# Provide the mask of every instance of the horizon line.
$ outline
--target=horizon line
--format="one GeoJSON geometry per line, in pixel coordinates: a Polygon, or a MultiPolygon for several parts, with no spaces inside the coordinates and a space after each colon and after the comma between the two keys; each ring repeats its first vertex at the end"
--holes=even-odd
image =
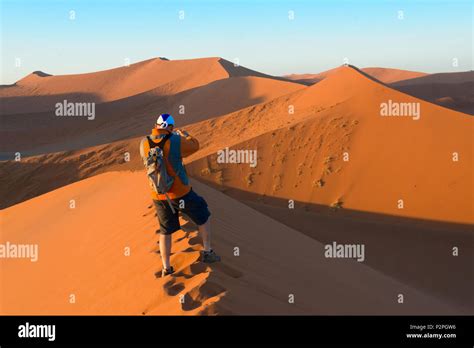
{"type": "Polygon", "coordinates": [[[337,65],[332,68],[313,72],[293,72],[281,75],[274,75],[258,70],[252,68],[245,65],[236,65],[233,61],[220,56],[209,56],[189,58],[172,59],[162,56],[158,56],[138,61],[132,63],[120,65],[104,69],[77,73],[73,72],[64,74],[53,74],[43,70],[34,70],[12,83],[0,83],[1,87],[14,85],[26,77],[36,73],[47,75],[42,77],[57,76],[68,76],[92,74],[107,71],[123,68],[125,68],[148,61],[156,60],[167,61],[187,61],[191,60],[220,59],[224,60],[232,64],[236,67],[242,67],[260,73],[274,77],[285,77],[299,75],[317,75],[346,65],[352,66],[360,70],[363,69],[387,69],[423,73],[429,75],[435,74],[452,73],[472,72],[473,70],[449,71],[441,71],[429,73],[425,71],[404,69],[395,67],[377,66],[366,66],[362,67],[354,64],[344,64],[337,65]]]}

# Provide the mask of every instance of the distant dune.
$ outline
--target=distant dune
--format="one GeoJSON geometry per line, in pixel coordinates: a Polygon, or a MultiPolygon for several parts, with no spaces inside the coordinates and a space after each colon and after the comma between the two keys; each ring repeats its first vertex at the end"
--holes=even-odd
{"type": "Polygon", "coordinates": [[[474,71],[467,71],[458,73],[439,73],[421,77],[402,80],[391,84],[392,87],[400,91],[437,104],[458,111],[474,115],[474,71]]]}
{"type": "Polygon", "coordinates": [[[218,57],[184,61],[167,61],[160,59],[152,59],[127,66],[98,72],[82,74],[54,76],[41,76],[37,73],[33,73],[20,80],[14,85],[0,89],[0,96],[4,98],[2,110],[3,114],[33,112],[54,110],[54,106],[58,99],[66,99],[72,102],[78,101],[83,102],[106,102],[121,99],[149,91],[153,89],[159,89],[159,94],[167,95],[176,93],[190,88],[197,87],[215,80],[228,77],[227,73],[219,63],[218,57]],[[27,102],[27,98],[34,98],[35,103],[27,102]]]}
{"type": "Polygon", "coordinates": [[[181,126],[229,113],[248,106],[264,102],[305,87],[300,84],[252,71],[241,66],[237,67],[221,58],[208,58],[191,60],[171,61],[159,59],[149,60],[126,67],[88,74],[40,77],[35,73],[21,80],[14,86],[0,88],[2,103],[0,120],[3,126],[0,134],[5,141],[0,150],[4,158],[11,158],[14,152],[20,151],[27,155],[76,149],[92,146],[140,135],[148,131],[154,122],[154,118],[165,110],[174,114],[181,126]],[[56,103],[65,99],[69,102],[97,102],[95,120],[91,121],[84,117],[56,117],[54,111],[56,103]],[[22,141],[26,135],[31,141],[22,141]]]}
{"type": "Polygon", "coordinates": [[[311,85],[317,83],[321,81],[335,72],[340,68],[335,68],[316,74],[293,74],[284,76],[284,77],[294,81],[297,82],[303,83],[307,85],[311,85]]]}
{"type": "MultiPolygon", "coordinates": [[[[363,68],[360,70],[385,83],[392,83],[398,81],[414,78],[427,75],[426,73],[409,71],[405,70],[385,68],[373,67],[369,67],[367,68],[363,68]]],[[[285,78],[303,83],[310,84],[314,84],[318,82],[331,75],[337,68],[320,73],[316,74],[298,74],[286,75],[285,78]]]]}
{"type": "Polygon", "coordinates": [[[205,85],[211,82],[231,77],[255,76],[264,78],[283,79],[278,77],[272,77],[234,64],[218,57],[182,60],[168,60],[157,58],[113,69],[91,73],[53,76],[39,71],[34,72],[10,86],[1,86],[0,93],[2,100],[2,114],[35,112],[53,110],[56,102],[66,99],[72,102],[91,102],[102,103],[122,99],[152,91],[155,96],[168,96],[205,85]]]}
{"type": "MultiPolygon", "coordinates": [[[[469,114],[474,115],[474,110],[474,72],[470,71],[454,73],[441,73],[431,74],[397,69],[383,68],[362,68],[361,71],[386,84],[402,92],[447,108],[469,114]]],[[[295,74],[283,76],[288,79],[307,85],[312,85],[317,83],[332,75],[338,68],[315,74],[295,74]]]]}
{"type": "Polygon", "coordinates": [[[379,80],[387,84],[393,83],[399,81],[428,75],[427,73],[410,71],[405,70],[385,68],[373,67],[366,68],[362,68],[361,70],[366,73],[379,80]]]}

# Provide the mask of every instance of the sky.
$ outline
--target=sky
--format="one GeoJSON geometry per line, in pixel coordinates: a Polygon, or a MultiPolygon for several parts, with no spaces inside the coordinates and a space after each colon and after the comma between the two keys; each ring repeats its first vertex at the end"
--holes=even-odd
{"type": "Polygon", "coordinates": [[[116,67],[156,57],[165,57],[169,59],[185,59],[218,56],[255,70],[274,75],[297,73],[316,73],[339,66],[346,61],[359,67],[388,67],[432,73],[473,70],[473,6],[471,0],[409,0],[405,1],[369,0],[112,0],[0,0],[1,30],[0,34],[1,44],[0,84],[11,84],[30,73],[38,70],[54,75],[92,72],[116,67]]]}

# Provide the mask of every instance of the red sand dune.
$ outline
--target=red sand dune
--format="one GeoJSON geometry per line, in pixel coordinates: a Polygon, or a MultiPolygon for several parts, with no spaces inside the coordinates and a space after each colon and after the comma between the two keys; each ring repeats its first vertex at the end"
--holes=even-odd
{"type": "Polygon", "coordinates": [[[281,78],[269,76],[240,66],[236,67],[231,63],[219,57],[182,60],[167,60],[156,58],[113,69],[91,73],[53,76],[40,72],[34,72],[10,86],[1,86],[0,93],[2,100],[2,114],[35,112],[53,110],[56,103],[66,99],[71,102],[93,102],[100,103],[117,100],[148,92],[156,96],[167,96],[205,85],[211,82],[231,77],[237,77],[252,76],[277,79],[281,78]]]}
{"type": "MultiPolygon", "coordinates": [[[[396,69],[387,68],[371,67],[366,68],[362,68],[361,70],[366,73],[370,75],[380,81],[386,83],[392,83],[398,81],[414,78],[427,75],[426,73],[418,72],[396,69]]],[[[321,81],[325,78],[331,75],[337,68],[317,74],[295,74],[284,76],[291,80],[297,81],[301,83],[314,84],[321,81]]]]}
{"type": "Polygon", "coordinates": [[[340,200],[346,208],[396,215],[463,223],[474,223],[472,211],[472,147],[473,121],[469,116],[442,108],[388,88],[366,77],[352,67],[342,67],[328,78],[311,87],[246,110],[189,127],[209,142],[209,147],[194,155],[192,159],[213,154],[213,158],[202,158],[192,171],[197,176],[211,164],[215,167],[207,169],[215,174],[208,180],[213,181],[220,175],[225,185],[268,196],[290,198],[304,202],[330,205],[340,200]],[[215,152],[226,147],[258,149],[260,165],[254,170],[249,166],[215,165],[215,152]],[[421,115],[419,121],[409,117],[380,117],[380,104],[388,101],[420,103],[421,115]],[[458,152],[461,159],[457,162],[452,161],[453,152],[458,152]],[[295,115],[288,115],[288,105],[294,105],[295,115]],[[246,115],[252,115],[253,122],[246,127],[246,115]],[[398,209],[398,199],[405,200],[405,208],[398,209]],[[248,185],[243,178],[252,175],[252,184],[248,185]],[[349,161],[343,162],[344,151],[349,155],[349,161]],[[318,188],[318,180],[325,181],[325,186],[318,188]]]}
{"type": "Polygon", "coordinates": [[[28,78],[18,86],[0,89],[2,100],[2,115],[0,120],[3,126],[0,134],[5,141],[0,151],[8,156],[17,151],[25,152],[29,155],[56,151],[77,149],[140,135],[148,131],[152,125],[156,116],[165,110],[173,114],[181,126],[229,113],[248,106],[264,102],[305,87],[300,84],[286,81],[266,75],[241,67],[234,67],[231,63],[219,58],[202,59],[177,61],[150,60],[130,66],[91,74],[37,77],[46,81],[35,83],[28,78]],[[96,116],[92,122],[85,117],[56,117],[53,111],[44,111],[45,108],[51,108],[65,96],[69,102],[79,101],[83,102],[88,101],[87,94],[100,96],[101,103],[95,106],[96,116]],[[15,99],[8,96],[13,91],[24,93],[15,99]],[[25,92],[23,84],[35,86],[25,92]],[[34,110],[25,114],[16,113],[34,110]],[[30,138],[28,142],[23,141],[25,137],[30,138]]]}
{"type": "Polygon", "coordinates": [[[474,71],[467,71],[456,73],[442,73],[404,80],[393,83],[391,87],[403,92],[424,100],[432,102],[447,108],[474,115],[474,71]]]}
{"type": "Polygon", "coordinates": [[[395,91],[368,78],[351,68],[341,68],[339,72],[312,87],[224,117],[190,126],[190,130],[204,139],[202,151],[194,155],[188,169],[198,179],[217,188],[285,224],[294,228],[319,241],[330,242],[335,239],[353,243],[364,243],[372,252],[372,259],[367,261],[371,267],[418,288],[472,310],[473,283],[466,284],[464,274],[471,272],[470,261],[466,258],[454,258],[444,250],[449,246],[462,245],[469,255],[474,251],[472,247],[473,201],[472,145],[473,123],[469,116],[442,108],[395,91]],[[389,100],[404,102],[420,102],[421,118],[416,121],[406,117],[386,119],[380,116],[380,104],[389,100]],[[254,169],[247,165],[217,164],[216,152],[228,146],[236,150],[258,150],[258,166],[254,169]],[[289,199],[296,201],[296,212],[289,211],[288,204],[289,199]],[[246,128],[246,115],[252,116],[253,124],[246,128]],[[288,116],[288,105],[294,105],[295,115],[288,116]],[[463,158],[456,162],[452,161],[453,151],[463,158]],[[347,163],[343,159],[344,151],[349,155],[347,163]],[[403,199],[403,209],[399,209],[399,199],[403,199]]]}
{"type": "Polygon", "coordinates": [[[474,71],[465,71],[467,72],[444,73],[440,73],[432,74],[425,76],[407,78],[403,80],[400,80],[392,84],[395,86],[419,85],[432,84],[454,84],[470,82],[474,81],[474,71]]]}
{"type": "MultiPolygon", "coordinates": [[[[246,146],[245,142],[252,140],[262,146],[259,151],[271,151],[262,161],[278,166],[270,171],[275,176],[286,167],[297,168],[302,164],[303,178],[296,177],[296,171],[286,174],[282,180],[289,182],[280,190],[273,191],[271,184],[264,188],[256,184],[247,190],[262,194],[286,197],[290,192],[297,200],[330,205],[340,198],[344,200],[344,206],[356,209],[455,222],[471,222],[470,191],[463,188],[471,186],[469,176],[472,157],[471,141],[472,123],[468,116],[450,111],[389,89],[367,78],[352,68],[340,68],[338,73],[323,83],[224,116],[191,125],[187,128],[200,139],[202,149],[189,160],[203,158],[227,146],[246,146]],[[380,103],[390,99],[408,102],[413,101],[421,103],[422,116],[417,122],[408,117],[384,118],[379,115],[380,103]],[[414,197],[404,210],[399,210],[395,202],[402,197],[414,197]],[[290,164],[278,161],[288,152],[287,157],[295,157],[290,164]],[[449,182],[449,177],[460,178],[448,185],[437,186],[442,180],[449,182]],[[327,185],[320,189],[312,185],[319,180],[327,181],[327,185]],[[370,193],[385,192],[385,195],[377,195],[371,200],[363,199],[370,193]],[[459,152],[460,162],[451,162],[452,152],[459,152]],[[306,185],[292,187],[303,179],[313,188],[309,191],[306,185]],[[346,164],[342,160],[342,154],[346,150],[351,158],[346,164]],[[288,116],[288,105],[295,105],[295,114],[288,116]],[[444,202],[442,209],[432,210],[439,200],[444,202]],[[426,202],[425,197],[434,195],[439,198],[426,202]],[[302,150],[314,147],[313,151],[302,150]],[[296,132],[294,126],[302,130],[296,132]]],[[[123,143],[132,155],[132,161],[136,161],[132,144],[138,140],[131,140],[123,143]]],[[[119,159],[108,158],[114,163],[123,163],[123,149],[119,145],[119,159]]],[[[32,159],[33,163],[49,163],[48,156],[40,156],[38,160],[32,159]]],[[[204,168],[196,168],[194,174],[199,175],[204,168]]],[[[264,177],[261,181],[272,182],[271,177],[264,177]]],[[[59,157],[50,164],[58,163],[63,156],[59,157]]],[[[246,187],[243,179],[238,185],[246,187]]],[[[81,151],[77,151],[77,157],[82,156],[81,151]]]]}
{"type": "Polygon", "coordinates": [[[247,76],[243,77],[233,77],[213,82],[205,86],[186,92],[171,109],[171,113],[178,116],[182,124],[188,124],[197,122],[205,119],[224,115],[248,106],[266,102],[283,95],[305,88],[305,86],[291,82],[281,81],[262,77],[247,76]],[[186,106],[186,115],[179,116],[179,109],[180,105],[186,106]]]}
{"type": "Polygon", "coordinates": [[[159,88],[159,94],[166,95],[173,94],[191,88],[199,86],[229,76],[219,63],[219,58],[210,58],[180,61],[168,61],[157,58],[118,68],[97,72],[82,74],[51,76],[41,76],[37,73],[33,73],[20,80],[16,84],[7,87],[3,86],[0,90],[0,97],[5,98],[2,108],[4,114],[38,111],[54,110],[54,104],[65,99],[72,102],[78,101],[103,102],[117,100],[159,88]],[[26,97],[35,97],[36,104],[24,103],[26,97]],[[46,96],[50,98],[39,98],[46,96]]]}
{"type": "Polygon", "coordinates": [[[154,232],[157,223],[148,196],[148,185],[142,172],[134,173],[106,173],[59,189],[7,209],[1,212],[3,231],[0,242],[39,244],[39,257],[37,262],[10,259],[2,260],[2,281],[9,285],[0,287],[0,314],[34,314],[38,315],[67,314],[169,315],[178,314],[449,314],[460,313],[454,308],[352,260],[325,259],[323,245],[202,184],[194,183],[195,188],[207,198],[215,217],[213,221],[215,248],[221,252],[224,260],[219,264],[207,266],[198,261],[200,248],[195,228],[192,224],[184,222],[183,232],[175,233],[172,260],[176,268],[176,276],[154,279],[153,273],[161,270],[154,232]],[[397,303],[398,293],[404,293],[408,303],[401,305],[397,303]],[[77,201],[74,209],[69,208],[70,199],[77,201]],[[234,256],[234,247],[239,247],[240,255],[234,256]],[[294,295],[295,303],[288,303],[290,294],[294,295]],[[239,215],[247,218],[235,220],[239,215]],[[75,303],[70,302],[73,294],[75,303]]]}
{"type": "Polygon", "coordinates": [[[289,79],[290,80],[311,85],[317,83],[321,81],[335,72],[340,68],[335,68],[316,74],[293,74],[284,76],[284,77],[289,79]]]}
{"type": "Polygon", "coordinates": [[[403,80],[425,76],[429,75],[427,73],[404,70],[387,68],[373,67],[369,67],[367,68],[362,68],[361,70],[366,73],[380,81],[388,84],[403,80]]]}

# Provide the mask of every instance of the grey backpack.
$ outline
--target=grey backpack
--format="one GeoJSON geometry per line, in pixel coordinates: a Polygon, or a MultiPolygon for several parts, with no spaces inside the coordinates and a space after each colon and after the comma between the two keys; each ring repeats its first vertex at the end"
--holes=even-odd
{"type": "Polygon", "coordinates": [[[146,136],[150,149],[144,162],[147,171],[147,175],[151,186],[156,193],[165,195],[173,212],[175,212],[170,200],[167,194],[174,182],[174,178],[170,176],[166,168],[163,151],[164,146],[167,140],[171,137],[171,133],[169,133],[158,143],[154,143],[149,136],[146,136]]]}

